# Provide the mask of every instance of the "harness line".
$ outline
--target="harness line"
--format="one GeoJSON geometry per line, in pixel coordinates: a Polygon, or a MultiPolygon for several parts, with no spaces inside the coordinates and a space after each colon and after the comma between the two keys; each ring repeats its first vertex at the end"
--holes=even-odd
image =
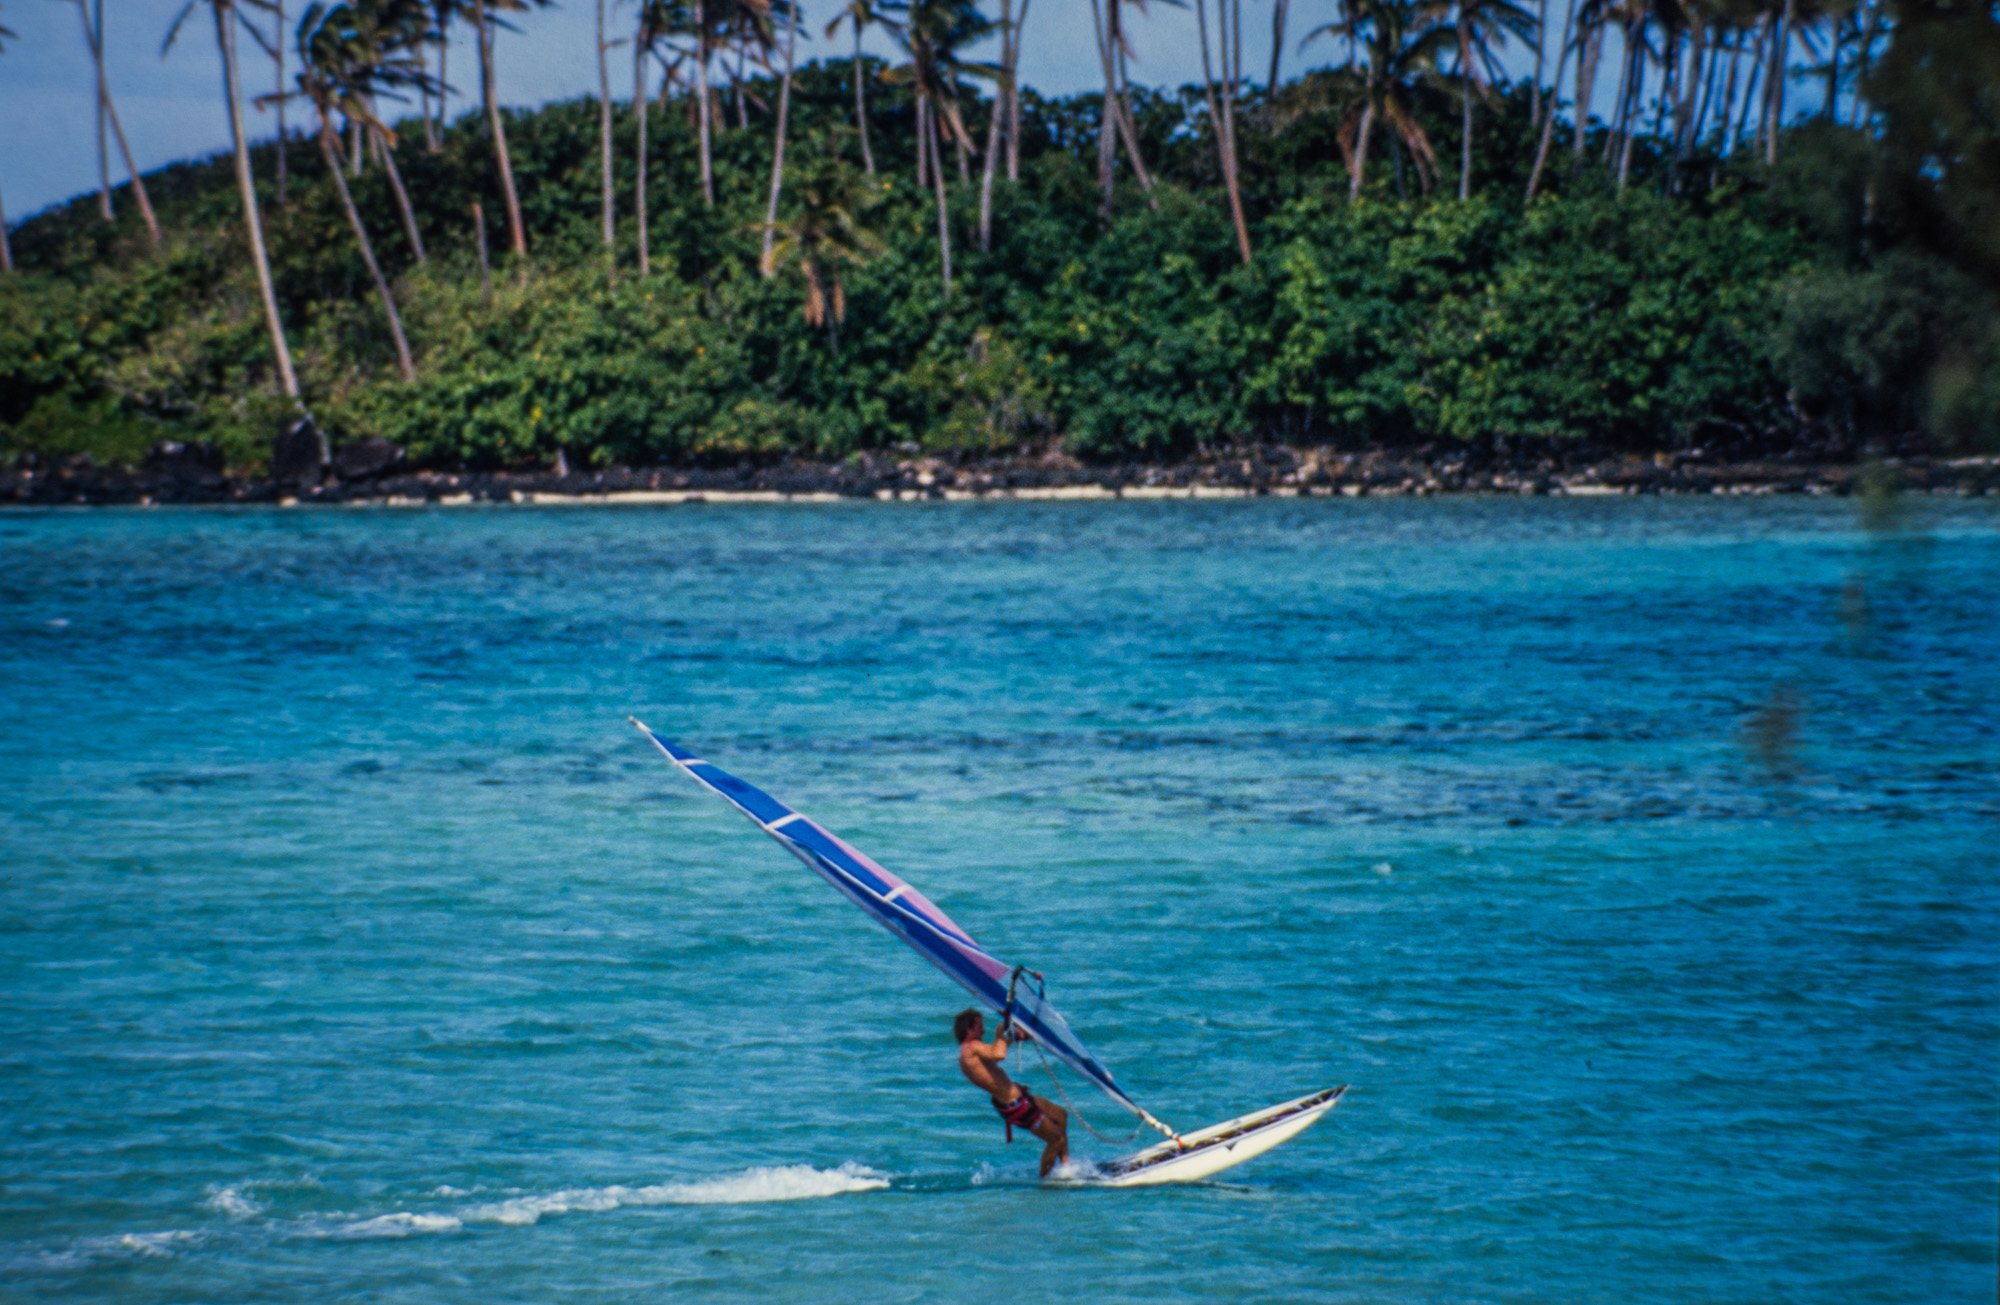
{"type": "Polygon", "coordinates": [[[1122,1145],[1133,1141],[1147,1125],[1144,1121],[1139,1122],[1129,1134],[1119,1138],[1108,1137],[1095,1128],[1068,1096],[1047,1057],[1033,1038],[1026,1038],[1026,1042],[1033,1048],[1070,1115],[1078,1120],[1092,1136],[1107,1144],[1122,1145]]]}

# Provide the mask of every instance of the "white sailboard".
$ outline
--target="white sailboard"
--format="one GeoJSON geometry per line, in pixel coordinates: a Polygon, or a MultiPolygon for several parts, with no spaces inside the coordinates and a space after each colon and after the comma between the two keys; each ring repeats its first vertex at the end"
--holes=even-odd
{"type": "Polygon", "coordinates": [[[1064,1185],[1136,1186],[1200,1180],[1246,1161],[1294,1137],[1332,1108],[1346,1090],[1344,1084],[1189,1133],[1180,1133],[1137,1104],[1083,1044],[1044,996],[1041,976],[998,960],[917,890],[809,818],[661,736],[633,718],[632,723],[681,770],[723,798],[855,904],[996,1013],[1017,1039],[1025,1038],[1086,1079],[1168,1140],[1098,1166],[1089,1175],[1053,1180],[1064,1185]]]}

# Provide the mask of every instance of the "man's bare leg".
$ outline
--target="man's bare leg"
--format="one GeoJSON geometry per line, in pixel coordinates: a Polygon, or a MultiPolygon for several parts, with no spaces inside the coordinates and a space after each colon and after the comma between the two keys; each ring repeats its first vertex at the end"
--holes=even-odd
{"type": "Polygon", "coordinates": [[[1035,1100],[1043,1116],[1031,1133],[1046,1143],[1040,1164],[1040,1176],[1045,1178],[1059,1164],[1068,1161],[1067,1111],[1037,1096],[1035,1100]]]}

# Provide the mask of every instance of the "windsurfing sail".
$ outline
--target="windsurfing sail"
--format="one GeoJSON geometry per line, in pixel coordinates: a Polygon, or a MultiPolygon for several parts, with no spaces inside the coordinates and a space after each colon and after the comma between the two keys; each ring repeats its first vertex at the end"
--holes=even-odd
{"type": "Polygon", "coordinates": [[[765,832],[882,925],[994,1011],[1008,1017],[1046,1050],[1142,1119],[1170,1136],[1176,1135],[1127,1096],[1100,1061],[1081,1043],[1060,1014],[1035,989],[1010,983],[1015,970],[996,958],[917,890],[814,821],[658,734],[634,718],[632,722],[676,766],[729,802],[765,832]]]}

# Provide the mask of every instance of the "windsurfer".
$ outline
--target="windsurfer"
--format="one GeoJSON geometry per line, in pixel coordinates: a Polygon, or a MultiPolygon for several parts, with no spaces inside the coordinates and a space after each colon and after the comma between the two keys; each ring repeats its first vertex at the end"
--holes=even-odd
{"type": "Polygon", "coordinates": [[[1056,1165],[1068,1160],[1067,1111],[1012,1082],[999,1064],[1008,1053],[1009,1041],[1004,1030],[989,1043],[984,1041],[985,1031],[982,1012],[970,1008],[957,1016],[952,1027],[959,1044],[959,1068],[974,1085],[989,1093],[995,1109],[1006,1123],[1009,1141],[1014,1127],[1020,1127],[1046,1143],[1040,1164],[1040,1175],[1046,1177],[1056,1165]]]}

